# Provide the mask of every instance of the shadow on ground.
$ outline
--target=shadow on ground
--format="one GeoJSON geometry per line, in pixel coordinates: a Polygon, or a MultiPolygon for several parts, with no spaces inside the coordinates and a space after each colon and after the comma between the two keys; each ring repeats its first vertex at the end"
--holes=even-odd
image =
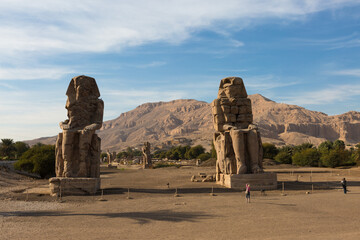
{"type": "MultiPolygon", "coordinates": [[[[166,189],[156,189],[134,188],[104,188],[103,190],[103,194],[105,195],[120,194],[124,194],[128,192],[129,191],[133,193],[139,193],[158,194],[174,194],[176,190],[176,189],[172,188],[166,189]]],[[[211,193],[213,190],[213,193],[228,193],[239,192],[238,190],[223,188],[177,188],[177,193],[180,194],[194,194],[207,193],[211,193]]]]}
{"type": "MultiPolygon", "coordinates": [[[[340,181],[317,182],[311,182],[291,181],[279,181],[278,184],[278,189],[282,189],[282,183],[284,183],[284,186],[285,190],[312,190],[312,186],[317,190],[328,190],[341,189],[342,187],[340,181]]],[[[347,184],[348,187],[356,186],[360,186],[360,181],[348,181],[347,184]]]]}
{"type": "Polygon", "coordinates": [[[91,216],[95,217],[116,218],[127,218],[131,219],[136,220],[138,224],[146,224],[151,222],[149,221],[158,221],[177,222],[181,222],[185,221],[190,222],[195,222],[202,219],[212,218],[214,216],[197,212],[176,212],[169,210],[158,210],[160,211],[140,212],[133,212],[111,213],[74,213],[55,211],[26,211],[4,212],[0,212],[0,216],[7,217],[11,217],[15,216],[20,217],[40,217],[55,216],[59,217],[76,216],[91,216]]]}

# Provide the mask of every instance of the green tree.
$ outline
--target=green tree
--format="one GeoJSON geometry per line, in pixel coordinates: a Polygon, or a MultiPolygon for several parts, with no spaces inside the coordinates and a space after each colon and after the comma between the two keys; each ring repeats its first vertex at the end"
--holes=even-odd
{"type": "Polygon", "coordinates": [[[348,165],[350,163],[351,157],[350,159],[351,155],[350,152],[344,149],[338,148],[336,148],[331,150],[326,153],[323,153],[321,157],[321,161],[322,165],[328,167],[332,167],[332,168],[344,165],[348,165]]]}
{"type": "Polygon", "coordinates": [[[166,154],[166,151],[164,150],[156,150],[153,154],[153,158],[157,158],[160,159],[165,158],[166,154]]]}
{"type": "Polygon", "coordinates": [[[337,149],[345,150],[345,145],[344,141],[340,140],[336,140],[334,143],[334,148],[337,149]]]}
{"type": "Polygon", "coordinates": [[[102,152],[100,155],[101,160],[102,159],[107,158],[107,153],[102,152]]]}
{"type": "Polygon", "coordinates": [[[318,166],[320,157],[320,154],[316,149],[312,148],[308,148],[304,149],[295,153],[292,158],[292,163],[296,165],[303,166],[318,166]]]}
{"type": "Polygon", "coordinates": [[[263,148],[263,154],[264,158],[274,159],[274,157],[278,154],[278,150],[274,144],[268,143],[264,143],[262,144],[263,148]]]}
{"type": "Polygon", "coordinates": [[[116,154],[117,158],[121,159],[126,158],[128,157],[128,153],[126,151],[122,151],[118,153],[117,152],[117,156],[116,154]]]}
{"type": "Polygon", "coordinates": [[[325,153],[329,151],[334,148],[334,143],[331,141],[328,140],[323,142],[318,146],[318,150],[322,153],[325,153]]]}
{"type": "Polygon", "coordinates": [[[171,151],[169,157],[169,159],[178,160],[180,159],[180,155],[178,151],[171,151]]]}
{"type": "Polygon", "coordinates": [[[352,161],[358,165],[360,165],[360,143],[356,145],[355,148],[352,153],[351,156],[352,161]]]}
{"type": "Polygon", "coordinates": [[[199,155],[198,158],[199,159],[202,161],[205,161],[211,158],[211,154],[209,153],[203,153],[199,155]]]}
{"type": "Polygon", "coordinates": [[[310,149],[314,147],[314,145],[310,143],[304,143],[293,147],[293,151],[292,153],[294,154],[298,152],[300,152],[306,149],[310,149]]]}
{"type": "Polygon", "coordinates": [[[15,142],[14,146],[15,148],[16,158],[20,158],[24,152],[25,152],[30,148],[29,145],[23,142],[19,141],[15,142]]]}
{"type": "Polygon", "coordinates": [[[275,156],[274,160],[277,162],[284,164],[291,164],[292,162],[292,156],[290,152],[285,151],[281,151],[275,156]]]}
{"type": "Polygon", "coordinates": [[[211,153],[210,151],[211,157],[211,158],[216,159],[217,159],[217,154],[214,144],[214,142],[212,142],[211,149],[211,153]]]}
{"type": "Polygon", "coordinates": [[[1,139],[1,145],[0,152],[2,156],[7,158],[9,159],[13,157],[14,155],[14,151],[16,150],[14,144],[13,139],[9,139],[5,138],[6,139],[1,139]]]}
{"type": "Polygon", "coordinates": [[[142,156],[143,155],[141,150],[135,149],[133,151],[133,156],[142,156]]]}
{"type": "Polygon", "coordinates": [[[196,158],[201,154],[205,152],[205,150],[201,145],[197,145],[197,146],[192,147],[185,153],[185,157],[188,159],[194,159],[196,158]]]}
{"type": "Polygon", "coordinates": [[[14,165],[15,169],[27,171],[31,173],[39,174],[43,178],[50,176],[55,176],[55,145],[43,145],[39,146],[35,145],[24,153],[18,161],[14,165]]]}

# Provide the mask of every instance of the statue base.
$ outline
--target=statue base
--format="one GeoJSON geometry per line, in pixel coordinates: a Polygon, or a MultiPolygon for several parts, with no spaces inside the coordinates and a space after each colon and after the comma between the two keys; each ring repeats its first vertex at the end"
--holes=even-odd
{"type": "Polygon", "coordinates": [[[70,195],[92,195],[96,193],[100,188],[100,178],[72,178],[58,177],[54,177],[49,179],[50,195],[53,196],[59,196],[61,191],[61,196],[70,195]]]}
{"type": "Polygon", "coordinates": [[[246,184],[250,184],[251,191],[252,190],[273,190],[277,189],[277,174],[275,173],[260,173],[258,174],[231,174],[233,175],[220,174],[220,181],[216,181],[218,182],[216,183],[224,186],[228,188],[243,190],[245,190],[245,188],[246,184]]]}

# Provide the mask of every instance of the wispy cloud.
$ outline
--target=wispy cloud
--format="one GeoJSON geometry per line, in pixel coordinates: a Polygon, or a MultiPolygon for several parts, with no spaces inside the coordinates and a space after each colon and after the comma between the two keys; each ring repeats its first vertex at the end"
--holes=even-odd
{"type": "Polygon", "coordinates": [[[345,70],[340,70],[329,72],[330,74],[334,75],[347,76],[360,77],[360,69],[343,69],[345,70]]]}
{"type": "Polygon", "coordinates": [[[233,39],[231,39],[230,42],[232,46],[236,47],[240,47],[244,46],[244,43],[240,41],[233,39]]]}
{"type": "Polygon", "coordinates": [[[265,75],[253,76],[247,77],[244,81],[247,88],[251,89],[257,89],[268,90],[276,88],[291,86],[296,85],[300,82],[296,81],[284,81],[284,80],[274,76],[270,74],[271,75],[265,75]]]}
{"type": "Polygon", "coordinates": [[[292,96],[282,98],[286,103],[300,105],[320,105],[327,104],[336,103],[348,100],[356,96],[360,96],[360,85],[353,84],[355,85],[336,85],[328,86],[327,88],[319,90],[306,92],[298,92],[292,96]]]}
{"type": "Polygon", "coordinates": [[[153,62],[141,64],[132,65],[128,65],[136,68],[147,68],[158,67],[166,65],[167,63],[163,61],[153,61],[153,62]]]}
{"type": "MultiPolygon", "coordinates": [[[[167,42],[176,44],[188,39],[195,31],[203,29],[221,29],[232,28],[241,29],[253,22],[270,18],[295,20],[308,14],[329,9],[334,9],[358,3],[354,0],[346,0],[342,1],[334,0],[290,1],[264,0],[251,1],[247,0],[229,0],[225,3],[213,0],[202,0],[196,1],[184,0],[175,2],[159,0],[151,1],[142,0],[128,1],[113,1],[109,0],[97,1],[80,0],[76,1],[56,0],[51,1],[41,0],[28,1],[24,0],[13,1],[3,0],[0,4],[2,12],[2,20],[0,24],[0,50],[5,57],[14,56],[25,53],[39,53],[44,54],[60,52],[102,52],[118,50],[131,46],[135,46],[155,42],[167,42]]],[[[242,46],[242,42],[237,40],[233,42],[237,47],[242,46]]]]}
{"type": "Polygon", "coordinates": [[[65,68],[54,67],[50,67],[48,68],[0,68],[0,81],[3,80],[25,80],[46,79],[58,79],[62,78],[65,74],[76,72],[73,70],[65,68]]]}
{"type": "Polygon", "coordinates": [[[300,38],[294,39],[289,39],[292,41],[299,44],[304,45],[315,46],[319,46],[324,48],[328,50],[331,50],[343,48],[347,48],[360,47],[360,35],[357,33],[355,33],[350,35],[336,38],[326,39],[298,39],[300,38]]]}
{"type": "Polygon", "coordinates": [[[58,124],[61,120],[66,120],[66,114],[65,106],[66,96],[62,93],[60,93],[54,90],[47,89],[47,91],[24,89],[18,87],[10,88],[6,89],[0,89],[0,113],[1,117],[0,126],[0,133],[1,137],[10,137],[19,140],[31,139],[41,137],[55,135],[60,131],[58,124]]]}

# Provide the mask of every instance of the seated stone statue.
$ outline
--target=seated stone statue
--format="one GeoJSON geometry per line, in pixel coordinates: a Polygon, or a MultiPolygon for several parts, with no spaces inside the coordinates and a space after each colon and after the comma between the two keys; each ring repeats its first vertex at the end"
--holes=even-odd
{"type": "Polygon", "coordinates": [[[59,134],[56,144],[56,177],[84,177],[99,178],[100,174],[99,164],[100,154],[100,139],[95,133],[96,130],[100,129],[102,125],[104,105],[103,100],[99,99],[100,95],[95,79],[87,76],[79,76],[72,79],[66,93],[68,97],[66,104],[66,108],[68,112],[68,119],[59,124],[63,132],[59,134]]]}
{"type": "Polygon", "coordinates": [[[142,160],[143,168],[148,168],[152,166],[152,163],[150,151],[150,144],[149,142],[145,142],[143,148],[142,147],[143,158],[142,160]]]}
{"type": "Polygon", "coordinates": [[[247,93],[242,79],[237,77],[229,77],[221,80],[217,99],[211,103],[215,130],[214,139],[214,143],[217,153],[217,181],[221,174],[235,174],[258,173],[262,173],[262,159],[263,155],[261,139],[256,125],[252,124],[253,120],[251,105],[251,100],[247,97],[247,93]]]}

